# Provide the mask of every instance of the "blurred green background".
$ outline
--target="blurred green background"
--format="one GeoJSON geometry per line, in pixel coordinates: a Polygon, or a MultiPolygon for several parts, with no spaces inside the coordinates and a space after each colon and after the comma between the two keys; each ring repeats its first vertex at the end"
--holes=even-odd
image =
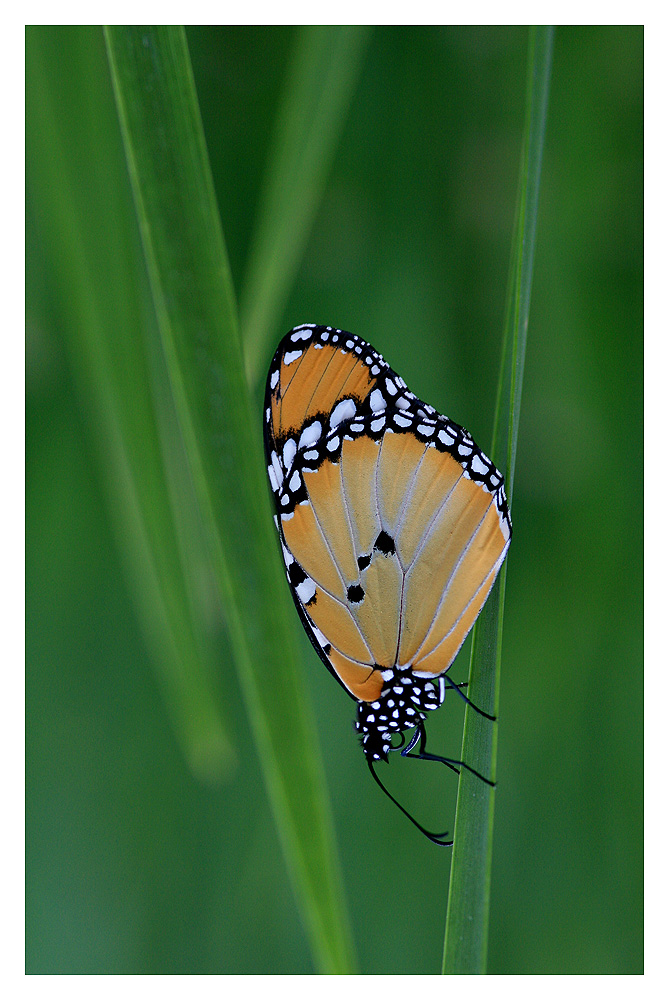
{"type": "MultiPolygon", "coordinates": [[[[507,584],[488,972],[493,973],[641,973],[642,967],[642,605],[643,29],[634,27],[577,27],[556,30],[507,584]]],[[[218,669],[211,682],[235,753],[228,766],[195,775],[184,759],[139,620],[105,480],[104,448],[89,408],[58,265],[72,235],[66,217],[57,242],[44,231],[42,171],[31,155],[41,102],[68,118],[72,67],[63,59],[63,91],[45,93],[38,69],[44,46],[83,46],[109,95],[99,133],[120,145],[101,29],[27,29],[26,463],[27,753],[27,972],[32,973],[313,973],[314,969],[275,832],[219,612],[209,609],[210,638],[218,669]]],[[[369,338],[418,395],[467,427],[484,450],[490,441],[523,119],[527,30],[521,27],[375,28],[300,271],[273,340],[300,321],[332,324],[369,338]]],[[[351,727],[355,706],[329,676],[304,638],[304,672],[317,718],[361,973],[434,974],[440,966],[450,853],[426,842],[372,784],[351,727]]],[[[187,35],[235,287],[241,286],[279,95],[295,39],[295,28],[188,28],[187,35]]],[[[456,781],[400,760],[392,775],[395,788],[432,828],[451,825],[456,781]]],[[[430,748],[457,757],[461,738],[462,708],[449,703],[429,720],[430,748]]],[[[140,255],[128,268],[130,281],[146,284],[140,255]]],[[[95,161],[95,145],[82,159],[81,185],[95,161]]],[[[451,676],[466,676],[465,650],[451,676]]]]}

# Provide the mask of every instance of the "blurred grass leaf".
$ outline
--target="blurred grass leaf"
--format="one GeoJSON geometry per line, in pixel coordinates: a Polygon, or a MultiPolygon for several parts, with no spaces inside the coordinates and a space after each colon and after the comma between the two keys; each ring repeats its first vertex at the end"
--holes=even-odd
{"type": "Polygon", "coordinates": [[[360,70],[370,31],[363,26],[300,26],[297,34],[285,88],[277,115],[275,133],[256,220],[244,283],[240,295],[240,326],[245,352],[246,369],[251,386],[257,386],[262,376],[262,366],[273,336],[277,340],[281,331],[274,328],[284,308],[305,248],[311,226],[320,202],[328,173],[360,70]]]}
{"type": "MultiPolygon", "coordinates": [[[[510,505],[512,499],[533,264],[539,189],[552,55],[553,30],[550,26],[530,27],[523,149],[503,340],[503,348],[491,454],[496,457],[500,428],[507,427],[505,490],[510,505]]],[[[463,769],[459,781],[442,972],[446,974],[481,974],[486,972],[492,845],[494,790],[463,769]]],[[[469,678],[468,696],[486,712],[498,714],[502,632],[507,561],[474,628],[469,678]]],[[[494,780],[496,775],[497,724],[491,724],[467,706],[463,738],[462,759],[494,780]]]]}
{"type": "Polygon", "coordinates": [[[69,361],[109,497],[112,520],[140,617],[177,737],[193,772],[200,778],[214,779],[228,772],[234,756],[211,680],[215,667],[206,629],[191,594],[194,538],[184,545],[174,494],[175,483],[161,453],[161,429],[172,401],[155,391],[148,345],[155,327],[138,280],[139,245],[118,131],[114,129],[115,111],[106,69],[102,34],[94,29],[61,27],[52,31],[28,31],[26,44],[27,118],[27,205],[55,271],[52,293],[58,304],[69,361]]]}
{"type": "Polygon", "coordinates": [[[281,840],[311,941],[315,963],[322,972],[345,973],[352,971],[351,945],[314,722],[300,671],[293,622],[272,524],[260,437],[261,421],[252,406],[244,372],[234,293],[217,209],[184,31],[173,27],[107,27],[106,38],[123,137],[158,320],[186,450],[211,543],[216,576],[222,595],[231,647],[242,686],[281,840]]]}

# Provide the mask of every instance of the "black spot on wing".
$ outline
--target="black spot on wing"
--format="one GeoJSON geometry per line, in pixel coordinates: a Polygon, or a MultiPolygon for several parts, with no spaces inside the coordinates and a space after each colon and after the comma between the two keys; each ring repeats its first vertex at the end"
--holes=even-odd
{"type": "Polygon", "coordinates": [[[379,534],[374,544],[374,550],[378,551],[387,556],[395,554],[395,544],[393,538],[383,529],[379,534]]]}
{"type": "Polygon", "coordinates": [[[304,571],[297,561],[293,560],[287,570],[289,580],[293,588],[297,589],[297,587],[306,580],[306,575],[304,571]]]}

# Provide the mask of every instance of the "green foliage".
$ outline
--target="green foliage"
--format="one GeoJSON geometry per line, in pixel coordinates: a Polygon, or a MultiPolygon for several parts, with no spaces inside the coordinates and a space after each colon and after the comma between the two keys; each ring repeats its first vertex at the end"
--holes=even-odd
{"type": "Polygon", "coordinates": [[[289,65],[285,90],[277,110],[275,131],[258,209],[240,301],[240,323],[245,347],[246,367],[251,384],[257,386],[264,376],[263,359],[284,331],[276,327],[277,318],[284,309],[301,262],[314,218],[319,207],[329,170],[364,55],[369,32],[362,27],[320,25],[299,27],[289,65]]]}
{"type": "Polygon", "coordinates": [[[48,274],[72,370],[104,478],[121,550],[176,731],[194,771],[203,777],[220,775],[230,767],[232,751],[212,685],[215,668],[205,623],[193,591],[198,539],[191,506],[188,517],[189,484],[176,478],[185,461],[179,433],[166,430],[172,416],[170,395],[160,390],[161,358],[151,338],[156,332],[138,280],[138,248],[128,189],[117,133],[101,126],[114,112],[110,92],[105,87],[104,50],[82,31],[32,32],[27,50],[30,118],[27,140],[29,201],[53,272],[48,274]],[[65,54],[72,71],[68,75],[61,72],[65,54]],[[162,451],[160,438],[171,450],[162,451]]]}
{"type": "MultiPolygon", "coordinates": [[[[113,29],[127,65],[147,59],[148,91],[125,100],[142,229],[140,240],[101,30],[35,27],[26,32],[27,246],[27,589],[27,971],[34,973],[303,973],[350,968],[345,893],[362,973],[433,973],[438,967],[451,855],[425,841],[371,783],[351,728],[352,704],[324,671],[298,627],[278,566],[260,454],[261,396],[245,387],[232,288],[242,289],[246,359],[261,378],[279,335],[298,322],[328,322],[368,337],[418,394],[469,428],[482,447],[491,439],[505,281],[522,126],[526,28],[380,28],[374,29],[192,28],[187,35],[208,157],[196,126],[192,84],[183,58],[169,100],[180,115],[165,118],[165,45],[184,54],[180,33],[113,29]],[[342,873],[333,852],[326,788],[330,788],[342,873]],[[193,352],[191,317],[197,317],[202,352],[193,352]]],[[[488,943],[490,973],[639,973],[642,961],[641,608],[640,508],[642,381],[642,29],[558,28],[537,233],[537,247],[508,563],[488,943]]],[[[400,762],[388,770],[389,787],[431,828],[451,827],[457,786],[442,771],[400,762]]],[[[455,757],[463,713],[455,698],[429,720],[430,748],[455,757]]],[[[467,719],[464,759],[489,752],[467,719]]],[[[460,804],[453,880],[464,818],[460,804]]],[[[452,675],[464,679],[464,651],[452,675]]]]}
{"type": "MultiPolygon", "coordinates": [[[[497,456],[497,431],[506,427],[507,446],[505,486],[510,507],[512,502],[529,313],[539,195],[554,29],[544,26],[530,29],[524,135],[519,187],[498,394],[491,453],[497,456]]],[[[486,970],[492,860],[493,813],[495,790],[463,769],[460,774],[444,948],[443,972],[451,974],[483,974],[486,970]]],[[[489,714],[499,713],[502,633],[507,568],[505,561],[498,580],[473,631],[468,693],[473,702],[489,714]]],[[[497,724],[491,724],[467,705],[461,758],[494,781],[497,771],[497,724]]]]}

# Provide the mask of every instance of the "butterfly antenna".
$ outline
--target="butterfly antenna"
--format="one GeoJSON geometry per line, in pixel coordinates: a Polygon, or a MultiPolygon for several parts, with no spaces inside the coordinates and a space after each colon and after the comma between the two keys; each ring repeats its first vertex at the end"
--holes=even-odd
{"type": "Polygon", "coordinates": [[[447,831],[441,834],[431,833],[418,822],[397,800],[388,790],[376,773],[371,758],[367,758],[369,769],[375,781],[384,793],[417,828],[432,842],[440,846],[448,847],[453,845],[453,841],[442,839],[448,836],[447,831]]]}

